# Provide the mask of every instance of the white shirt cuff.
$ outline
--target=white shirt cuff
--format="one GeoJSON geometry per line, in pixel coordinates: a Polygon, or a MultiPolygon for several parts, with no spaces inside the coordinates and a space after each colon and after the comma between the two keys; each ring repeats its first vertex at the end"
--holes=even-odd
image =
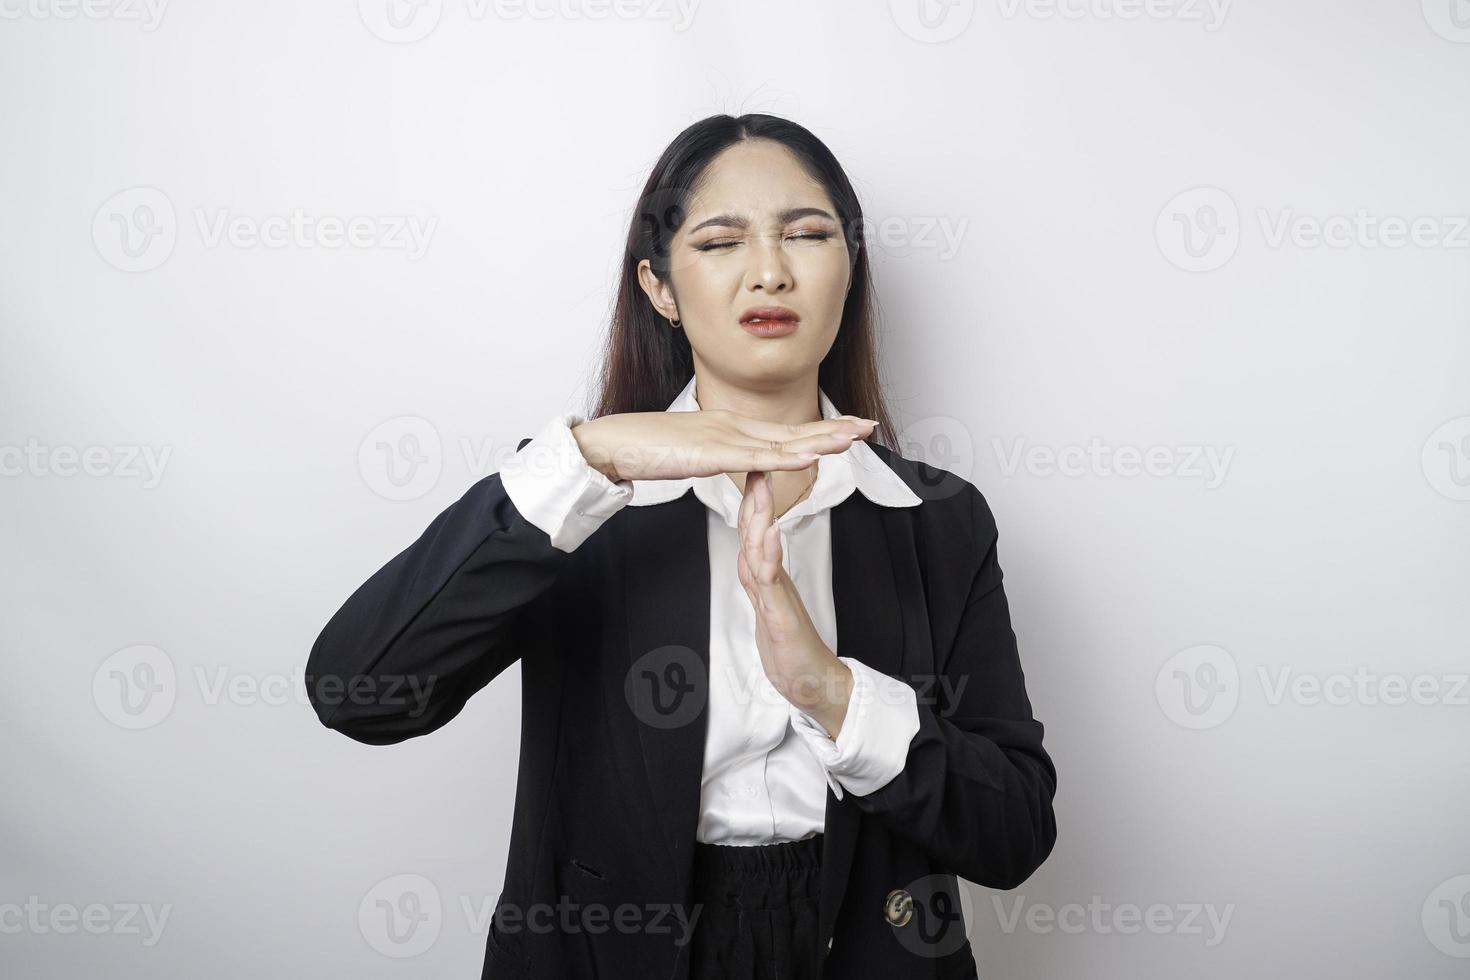
{"type": "Polygon", "coordinates": [[[632,500],[634,493],[632,480],[611,481],[587,461],[570,429],[586,420],[574,413],[554,416],[520,451],[513,453],[500,469],[503,487],[517,510],[527,521],[548,534],[554,547],[565,552],[572,552],[614,514],[632,500]]]}
{"type": "Polygon", "coordinates": [[[842,800],[844,789],[861,797],[882,788],[902,771],[906,763],[910,744],[920,727],[916,691],[907,684],[849,657],[838,657],[852,670],[854,681],[845,717],[835,743],[817,720],[792,704],[790,715],[793,725],[826,771],[828,782],[837,798],[842,800]]]}

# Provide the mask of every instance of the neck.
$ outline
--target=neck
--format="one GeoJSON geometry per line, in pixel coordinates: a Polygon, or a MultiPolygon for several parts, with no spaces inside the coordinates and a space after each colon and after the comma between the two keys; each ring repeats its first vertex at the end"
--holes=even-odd
{"type": "Polygon", "coordinates": [[[796,424],[818,421],[822,418],[817,374],[813,372],[795,380],[757,388],[729,383],[711,372],[696,367],[694,395],[700,410],[725,410],[765,421],[796,424]]]}
{"type": "MultiPolygon", "coordinates": [[[[758,389],[728,383],[709,372],[696,367],[694,395],[700,410],[727,410],[760,420],[797,424],[820,420],[819,386],[815,372],[794,382],[758,389]]],[[[775,516],[779,518],[811,492],[818,474],[818,463],[814,462],[803,470],[777,470],[770,474],[775,516]]],[[[731,472],[726,475],[743,495],[745,489],[746,473],[731,472]]]]}

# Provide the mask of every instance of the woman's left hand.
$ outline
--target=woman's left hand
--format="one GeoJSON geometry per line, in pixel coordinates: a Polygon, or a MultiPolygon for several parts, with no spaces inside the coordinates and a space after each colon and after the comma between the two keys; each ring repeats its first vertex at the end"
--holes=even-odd
{"type": "Polygon", "coordinates": [[[767,679],[787,700],[817,720],[835,742],[845,717],[853,683],[852,671],[836,657],[817,633],[798,591],[783,566],[780,532],[774,518],[774,501],[767,472],[747,472],[739,518],[740,547],[737,573],[755,611],[757,647],[767,679]]]}

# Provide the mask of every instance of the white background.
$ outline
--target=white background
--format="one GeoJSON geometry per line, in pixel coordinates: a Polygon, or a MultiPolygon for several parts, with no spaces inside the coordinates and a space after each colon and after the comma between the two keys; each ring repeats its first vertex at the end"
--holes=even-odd
{"type": "Polygon", "coordinates": [[[735,3],[487,8],[469,0],[430,3],[393,28],[383,2],[67,6],[65,0],[0,1],[0,328],[3,662],[0,704],[0,972],[12,977],[472,977],[481,966],[485,912],[502,885],[519,731],[518,671],[508,671],[433,737],[374,749],[320,728],[298,687],[311,641],[347,595],[554,412],[584,409],[631,203],[662,147],[689,122],[716,112],[772,111],[809,125],[847,167],[872,221],[885,369],[909,454],[963,473],[991,501],[1031,698],[1059,770],[1059,844],[1046,866],[1014,893],[973,889],[971,931],[983,976],[1012,978],[1461,977],[1470,955],[1470,689],[1470,383],[1469,6],[1449,2],[1092,0],[937,4],[735,3]],[[374,927],[376,901],[407,883],[443,909],[406,947],[374,927]],[[331,247],[326,233],[271,248],[246,233],[298,210],[308,221],[363,219],[364,243],[331,247]],[[401,487],[374,447],[409,435],[429,462],[401,487]],[[1117,451],[1153,453],[1150,472],[1120,468],[1117,451]],[[429,230],[415,250],[393,226],[406,218],[429,230]]]}

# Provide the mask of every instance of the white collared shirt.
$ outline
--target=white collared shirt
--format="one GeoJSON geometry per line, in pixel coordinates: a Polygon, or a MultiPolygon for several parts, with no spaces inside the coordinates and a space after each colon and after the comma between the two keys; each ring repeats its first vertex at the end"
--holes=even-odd
{"type": "MultiPolygon", "coordinates": [[[[624,505],[643,506],[677,499],[691,487],[707,508],[710,579],[710,684],[697,839],[706,843],[753,845],[804,839],[824,829],[827,786],[841,800],[844,790],[862,796],[877,790],[903,770],[910,742],[920,727],[915,689],[850,657],[838,656],[853,672],[855,686],[836,742],[815,719],[786,700],[767,680],[755,642],[755,613],[737,575],[740,488],[725,473],[679,480],[609,480],[585,461],[570,428],[586,420],[578,414],[561,414],[552,419],[499,470],[508,497],[525,519],[548,534],[554,547],[570,553],[624,505]]],[[[822,640],[837,654],[836,622],[832,586],[830,509],[856,490],[881,506],[917,506],[922,500],[860,439],[845,451],[818,457],[816,479],[808,495],[775,520],[781,539],[783,566],[795,585],[822,640]]],[[[666,411],[699,411],[693,376],[666,411]]],[[[822,418],[842,415],[819,389],[822,418]]]]}

